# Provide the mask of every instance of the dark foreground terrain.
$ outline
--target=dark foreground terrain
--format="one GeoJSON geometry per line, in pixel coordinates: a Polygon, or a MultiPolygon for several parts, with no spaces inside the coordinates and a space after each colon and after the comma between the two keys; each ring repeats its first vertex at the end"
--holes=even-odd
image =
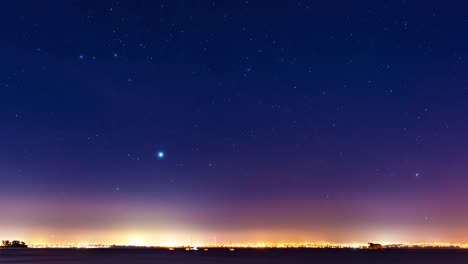
{"type": "Polygon", "coordinates": [[[190,264],[251,263],[259,264],[264,263],[284,263],[288,264],[299,263],[354,263],[358,264],[375,263],[383,264],[388,263],[407,263],[416,264],[420,263],[427,264],[437,263],[464,264],[468,263],[468,251],[450,250],[389,250],[381,252],[371,252],[360,250],[328,250],[306,249],[290,249],[286,250],[274,249],[264,249],[260,250],[247,249],[230,252],[228,250],[214,249],[207,251],[186,252],[182,250],[171,251],[159,249],[0,249],[0,263],[56,263],[71,264],[86,263],[113,264],[126,263],[135,264],[150,263],[163,264],[168,263],[179,264],[190,264]]]}

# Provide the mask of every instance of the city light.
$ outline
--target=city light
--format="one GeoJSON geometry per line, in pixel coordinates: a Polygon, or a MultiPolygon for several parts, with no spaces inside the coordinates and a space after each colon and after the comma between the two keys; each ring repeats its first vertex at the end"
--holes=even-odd
{"type": "MultiPolygon", "coordinates": [[[[124,245],[105,244],[81,242],[79,243],[68,243],[32,243],[28,246],[31,248],[100,248],[123,247],[159,248],[165,248],[169,250],[182,249],[189,251],[198,250],[198,248],[230,249],[234,248],[241,249],[280,249],[297,248],[320,249],[368,249],[368,243],[340,243],[318,242],[289,242],[271,243],[267,242],[247,243],[212,244],[200,244],[192,245],[181,243],[172,242],[167,244],[147,245],[140,243],[124,245]]],[[[431,243],[382,243],[383,249],[394,249],[398,248],[411,249],[437,248],[442,249],[468,249],[468,243],[455,243],[433,242],[431,243]]]]}

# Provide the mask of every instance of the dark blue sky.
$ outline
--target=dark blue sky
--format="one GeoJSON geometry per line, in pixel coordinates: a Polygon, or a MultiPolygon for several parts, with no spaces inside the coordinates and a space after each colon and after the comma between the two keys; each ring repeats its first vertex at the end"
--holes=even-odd
{"type": "MultiPolygon", "coordinates": [[[[266,233],[293,239],[278,231],[288,225],[313,237],[347,240],[347,235],[326,235],[330,225],[345,217],[355,224],[337,226],[367,241],[365,235],[384,240],[364,224],[388,224],[397,231],[417,225],[423,226],[418,232],[439,235],[415,237],[420,240],[435,238],[458,241],[468,238],[468,232],[449,233],[452,225],[461,229],[467,206],[456,202],[466,200],[466,167],[468,95],[468,19],[465,2],[444,3],[436,1],[280,1],[8,1],[0,5],[0,25],[2,36],[0,44],[0,178],[0,200],[5,208],[20,208],[16,203],[27,203],[12,214],[13,219],[29,216],[43,219],[44,234],[55,227],[49,223],[68,222],[63,230],[83,230],[79,219],[87,219],[87,214],[73,213],[60,209],[68,203],[85,207],[99,201],[119,211],[112,219],[122,219],[121,213],[140,205],[143,212],[156,212],[164,220],[166,211],[155,205],[186,213],[183,219],[193,219],[190,229],[208,233],[262,226],[266,233]],[[27,213],[29,207],[50,206],[51,215],[27,213]],[[165,159],[157,159],[157,151],[165,151],[165,159]],[[22,197],[10,202],[12,196],[22,197]]],[[[152,218],[138,211],[138,221],[151,222],[152,218]]],[[[29,224],[18,221],[17,230],[26,230],[29,224]]],[[[104,212],[94,222],[106,222],[104,212]]],[[[402,240],[411,238],[395,236],[388,239],[402,240]]],[[[148,228],[165,226],[154,223],[148,228]]],[[[34,236],[22,233],[27,240],[34,236]]]]}

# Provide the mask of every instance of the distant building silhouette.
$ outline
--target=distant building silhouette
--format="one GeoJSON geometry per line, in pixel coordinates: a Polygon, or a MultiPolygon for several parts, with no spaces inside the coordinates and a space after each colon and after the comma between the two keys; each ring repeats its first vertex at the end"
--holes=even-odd
{"type": "Polygon", "coordinates": [[[368,249],[368,250],[375,251],[379,251],[383,250],[383,248],[381,244],[371,243],[367,243],[369,244],[368,249]]]}
{"type": "Polygon", "coordinates": [[[28,247],[25,242],[20,241],[16,240],[11,241],[11,242],[8,240],[2,240],[2,243],[0,247],[7,248],[26,248],[28,247]]]}

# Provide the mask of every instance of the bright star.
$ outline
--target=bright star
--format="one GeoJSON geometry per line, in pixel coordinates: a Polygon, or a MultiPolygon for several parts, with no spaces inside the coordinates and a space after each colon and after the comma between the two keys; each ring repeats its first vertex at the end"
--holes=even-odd
{"type": "Polygon", "coordinates": [[[158,151],[157,156],[159,159],[163,159],[165,157],[165,153],[162,151],[158,151]]]}

